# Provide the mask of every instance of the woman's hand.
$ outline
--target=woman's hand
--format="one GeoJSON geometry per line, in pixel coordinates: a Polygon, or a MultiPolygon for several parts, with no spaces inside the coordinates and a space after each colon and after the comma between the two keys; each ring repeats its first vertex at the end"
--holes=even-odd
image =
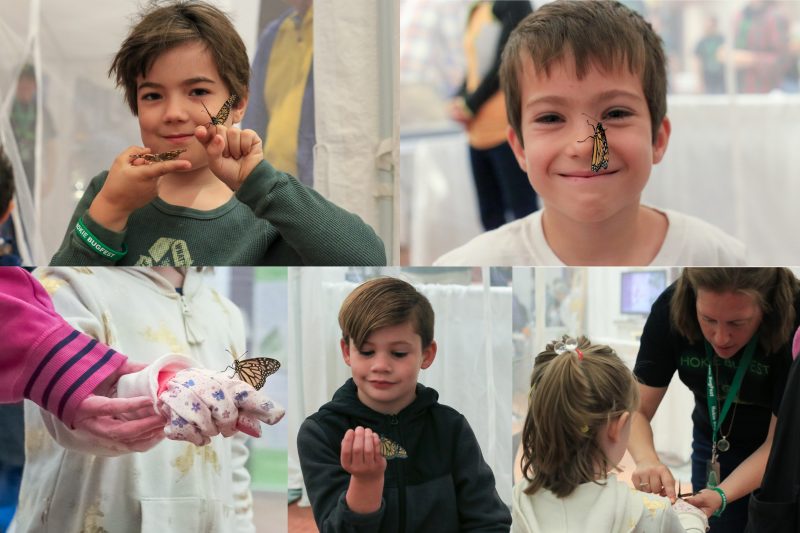
{"type": "Polygon", "coordinates": [[[684,498],[686,502],[700,509],[709,517],[721,507],[722,503],[722,496],[716,491],[708,489],[703,489],[695,495],[690,497],[684,498]]]}
{"type": "Polygon", "coordinates": [[[642,462],[638,464],[632,476],[632,482],[635,488],[643,492],[653,493],[668,497],[673,504],[676,499],[675,488],[675,480],[670,471],[664,464],[656,461],[657,462],[642,462]]]}

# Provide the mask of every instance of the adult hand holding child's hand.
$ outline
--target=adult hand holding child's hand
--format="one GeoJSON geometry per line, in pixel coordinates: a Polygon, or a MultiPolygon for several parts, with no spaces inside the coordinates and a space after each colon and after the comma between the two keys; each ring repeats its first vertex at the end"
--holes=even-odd
{"type": "Polygon", "coordinates": [[[130,146],[117,157],[109,170],[105,183],[93,201],[89,209],[89,216],[99,224],[113,231],[121,231],[126,227],[128,218],[134,211],[144,206],[157,197],[159,180],[164,174],[191,169],[191,161],[180,159],[150,163],[141,158],[130,160],[133,155],[150,153],[150,149],[139,146],[130,146]]]}
{"type": "Polygon", "coordinates": [[[236,191],[255,168],[263,159],[262,141],[255,131],[247,129],[243,130],[233,127],[228,127],[221,125],[215,125],[210,127],[198,126],[195,130],[195,137],[206,149],[209,167],[214,174],[232,190],[236,191]]]}

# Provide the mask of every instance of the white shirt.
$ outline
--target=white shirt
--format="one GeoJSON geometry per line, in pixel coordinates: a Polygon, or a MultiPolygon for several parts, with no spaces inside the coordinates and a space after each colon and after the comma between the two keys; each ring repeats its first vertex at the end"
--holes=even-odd
{"type": "MultiPolygon", "coordinates": [[[[480,235],[460,247],[445,254],[433,263],[437,266],[565,266],[549,246],[545,237],[542,224],[542,211],[539,210],[527,216],[480,235]]],[[[660,249],[650,264],[652,266],[738,266],[745,264],[745,249],[743,243],[714,226],[698,218],[671,210],[654,209],[668,218],[667,233],[660,249]]]]}
{"type": "Polygon", "coordinates": [[[514,485],[512,508],[512,533],[579,533],[592,532],[615,533],[704,533],[706,526],[704,513],[696,508],[687,509],[687,504],[673,508],[668,498],[637,491],[610,475],[601,485],[591,482],[581,484],[566,498],[558,498],[550,491],[542,489],[530,496],[523,491],[528,485],[528,480],[523,480],[514,485]]]}

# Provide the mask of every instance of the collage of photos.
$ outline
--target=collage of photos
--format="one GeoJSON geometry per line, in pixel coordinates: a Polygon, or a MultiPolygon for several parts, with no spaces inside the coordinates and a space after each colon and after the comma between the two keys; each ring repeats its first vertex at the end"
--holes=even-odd
{"type": "Polygon", "coordinates": [[[800,533],[800,249],[793,244],[800,152],[792,147],[800,122],[800,2],[794,0],[371,0],[21,0],[0,7],[0,500],[0,533],[800,533]]]}

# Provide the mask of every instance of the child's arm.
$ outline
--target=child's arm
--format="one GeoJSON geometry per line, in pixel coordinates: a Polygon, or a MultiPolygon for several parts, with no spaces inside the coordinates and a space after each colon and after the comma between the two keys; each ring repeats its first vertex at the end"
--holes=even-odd
{"type": "Polygon", "coordinates": [[[122,258],[109,252],[123,252],[127,222],[131,214],[157,197],[158,181],[163,174],[191,168],[191,162],[184,160],[174,160],[148,164],[142,159],[131,160],[131,155],[151,152],[147,148],[131,146],[117,157],[105,177],[101,174],[91,182],[74,212],[61,245],[51,260],[51,265],[77,266],[82,265],[113,265],[122,258]],[[80,221],[83,227],[77,230],[80,221]],[[90,243],[96,243],[94,248],[90,243]]]}
{"type": "MultiPolygon", "coordinates": [[[[339,207],[288,174],[277,171],[264,160],[261,140],[254,131],[217,126],[209,131],[201,125],[194,131],[198,140],[206,146],[211,170],[236,193],[238,199],[252,209],[256,216],[269,221],[305,265],[386,265],[386,258],[383,243],[371,227],[355,215],[339,207]]],[[[268,262],[286,264],[286,260],[267,257],[268,262]]]]}
{"type": "Polygon", "coordinates": [[[452,447],[455,453],[453,474],[458,510],[460,531],[508,532],[511,524],[511,516],[508,508],[498,495],[492,470],[484,460],[477,440],[465,417],[461,416],[462,423],[452,447]]]}
{"type": "MultiPolygon", "coordinates": [[[[351,531],[377,533],[380,528],[386,505],[381,501],[377,511],[366,514],[355,513],[348,505],[346,500],[351,482],[351,476],[343,467],[339,442],[331,442],[322,427],[314,420],[310,418],[303,422],[297,436],[297,445],[304,481],[318,528],[323,533],[339,531],[351,531]]],[[[381,490],[377,493],[378,497],[382,497],[383,478],[381,474],[381,490]]]]}

